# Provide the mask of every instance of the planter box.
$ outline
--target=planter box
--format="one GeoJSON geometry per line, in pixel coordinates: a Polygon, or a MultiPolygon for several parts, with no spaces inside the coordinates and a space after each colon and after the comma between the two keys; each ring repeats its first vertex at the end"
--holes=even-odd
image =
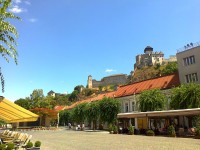
{"type": "Polygon", "coordinates": [[[155,134],[153,133],[148,133],[147,136],[155,136],[155,134]]]}
{"type": "Polygon", "coordinates": [[[200,139],[200,135],[195,135],[195,139],[200,139]]]}
{"type": "Polygon", "coordinates": [[[33,147],[31,148],[26,148],[26,150],[40,150],[40,147],[33,147]]]}
{"type": "Polygon", "coordinates": [[[171,134],[173,135],[167,135],[170,137],[176,137],[176,134],[171,134]]]}

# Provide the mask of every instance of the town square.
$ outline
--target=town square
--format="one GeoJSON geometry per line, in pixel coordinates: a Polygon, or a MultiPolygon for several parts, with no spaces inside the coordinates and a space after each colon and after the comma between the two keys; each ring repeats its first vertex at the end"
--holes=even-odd
{"type": "Polygon", "coordinates": [[[141,150],[200,150],[200,41],[199,37],[200,17],[200,0],[164,0],[160,1],[132,0],[66,0],[62,1],[18,0],[0,0],[0,52],[1,56],[0,63],[0,150],[95,150],[119,150],[123,149],[128,150],[136,149],[141,150]]]}

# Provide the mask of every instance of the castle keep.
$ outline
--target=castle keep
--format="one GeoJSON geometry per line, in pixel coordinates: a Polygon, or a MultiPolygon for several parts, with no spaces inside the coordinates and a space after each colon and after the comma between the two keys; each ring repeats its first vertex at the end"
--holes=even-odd
{"type": "Polygon", "coordinates": [[[160,51],[161,52],[153,52],[153,48],[149,46],[147,46],[144,50],[144,54],[137,55],[136,58],[136,63],[134,65],[134,69],[138,68],[142,68],[144,66],[152,66],[158,64],[162,65],[166,63],[171,62],[177,61],[176,56],[170,56],[169,60],[164,58],[164,53],[160,51]]]}

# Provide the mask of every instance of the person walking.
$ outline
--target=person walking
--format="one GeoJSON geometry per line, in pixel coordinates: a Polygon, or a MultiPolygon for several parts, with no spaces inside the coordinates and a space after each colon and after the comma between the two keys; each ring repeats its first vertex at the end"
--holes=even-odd
{"type": "Polygon", "coordinates": [[[69,131],[71,128],[71,123],[68,123],[69,131]]]}

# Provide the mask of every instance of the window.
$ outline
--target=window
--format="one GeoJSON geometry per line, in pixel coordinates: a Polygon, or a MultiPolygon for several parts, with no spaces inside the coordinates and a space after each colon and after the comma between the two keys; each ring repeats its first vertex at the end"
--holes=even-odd
{"type": "Polygon", "coordinates": [[[189,61],[190,59],[190,64],[194,64],[195,63],[195,59],[194,56],[190,56],[189,61]]]}
{"type": "Polygon", "coordinates": [[[185,76],[186,80],[186,83],[194,82],[198,81],[198,78],[197,73],[191,73],[193,74],[189,74],[185,76]]]}
{"type": "Polygon", "coordinates": [[[187,59],[185,58],[183,58],[184,64],[184,66],[187,66],[187,59]]]}
{"type": "Polygon", "coordinates": [[[195,57],[194,56],[190,56],[190,57],[183,58],[184,66],[189,66],[187,65],[195,64],[195,57]]]}
{"type": "Polygon", "coordinates": [[[125,103],[125,112],[128,112],[129,110],[129,108],[128,103],[125,103]]]}
{"type": "Polygon", "coordinates": [[[135,102],[132,102],[132,111],[135,111],[135,102]]]}

